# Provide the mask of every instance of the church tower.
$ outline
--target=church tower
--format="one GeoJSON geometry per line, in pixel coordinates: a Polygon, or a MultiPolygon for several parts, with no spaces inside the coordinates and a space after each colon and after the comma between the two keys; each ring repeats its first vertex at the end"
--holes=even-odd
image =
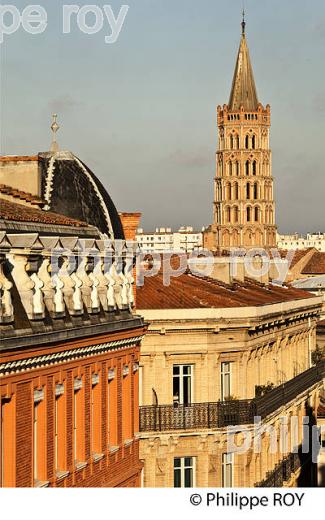
{"type": "Polygon", "coordinates": [[[242,34],[233,81],[228,105],[217,108],[218,140],[218,149],[216,155],[216,171],[214,201],[214,221],[205,236],[205,247],[220,251],[235,247],[276,247],[275,207],[273,193],[273,184],[271,154],[269,139],[270,127],[270,105],[265,107],[259,102],[246,39],[246,23],[243,17],[242,26],[242,34]]]}

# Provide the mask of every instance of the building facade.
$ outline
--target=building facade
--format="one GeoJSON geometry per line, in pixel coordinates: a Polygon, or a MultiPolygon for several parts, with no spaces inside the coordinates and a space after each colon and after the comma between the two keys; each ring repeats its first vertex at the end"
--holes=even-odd
{"type": "Polygon", "coordinates": [[[323,362],[313,367],[311,359],[316,346],[316,326],[321,307],[321,298],[292,288],[282,288],[246,279],[244,283],[235,280],[231,283],[184,274],[165,287],[159,277],[148,279],[143,287],[138,290],[138,302],[141,313],[150,326],[141,348],[140,369],[140,457],[144,463],[144,487],[247,487],[262,486],[271,487],[315,485],[317,477],[316,467],[311,460],[311,452],[302,454],[302,443],[306,441],[302,417],[310,417],[310,425],[316,424],[320,392],[325,374],[323,362]],[[254,425],[257,417],[262,421],[254,425]]]}
{"type": "Polygon", "coordinates": [[[202,249],[203,243],[203,237],[202,232],[195,231],[192,227],[181,227],[178,231],[174,232],[169,228],[156,228],[155,232],[145,233],[141,228],[137,230],[136,240],[141,251],[146,252],[160,252],[177,251],[190,253],[202,249]]]}
{"type": "Polygon", "coordinates": [[[277,235],[277,245],[279,249],[290,250],[304,250],[309,248],[313,248],[321,252],[325,253],[325,233],[307,233],[307,235],[300,235],[297,233],[289,235],[277,235]]]}
{"type": "Polygon", "coordinates": [[[133,262],[135,243],[130,241],[139,222],[139,215],[122,214],[120,218],[109,196],[88,168],[69,152],[52,152],[34,157],[4,157],[0,159],[0,182],[12,183],[0,186],[0,375],[1,419],[0,478],[2,487],[135,487],[140,485],[142,465],[139,459],[138,371],[140,344],[146,329],[142,318],[134,313],[133,262]],[[33,194],[18,190],[20,182],[33,189],[33,194]],[[125,233],[130,249],[126,249],[122,219],[125,224],[125,233]]]}
{"type": "Polygon", "coordinates": [[[213,250],[222,251],[234,247],[276,247],[275,205],[274,201],[270,136],[271,113],[269,104],[265,107],[259,102],[245,34],[245,20],[242,24],[242,36],[228,105],[217,107],[217,119],[219,140],[216,156],[216,169],[213,224],[204,232],[204,247],[213,250]]]}

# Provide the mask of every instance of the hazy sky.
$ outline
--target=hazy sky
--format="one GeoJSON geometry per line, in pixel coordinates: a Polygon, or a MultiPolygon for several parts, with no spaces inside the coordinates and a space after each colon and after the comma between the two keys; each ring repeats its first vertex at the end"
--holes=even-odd
{"type": "MultiPolygon", "coordinates": [[[[92,36],[81,33],[73,22],[71,35],[62,35],[62,4],[86,5],[95,1],[38,0],[32,3],[43,5],[48,12],[48,28],[42,35],[28,35],[22,30],[6,38],[1,47],[1,154],[31,154],[48,149],[50,144],[50,115],[57,111],[60,127],[58,141],[62,149],[70,149],[85,162],[103,182],[120,211],[142,211],[144,227],[192,225],[197,228],[212,223],[213,180],[215,172],[216,128],[216,106],[228,101],[240,36],[242,0],[152,0],[96,1],[98,7],[109,3],[117,14],[122,3],[131,6],[116,44],[105,44],[104,37],[110,32],[107,21],[102,31],[92,36]]],[[[325,0],[246,0],[248,40],[259,98],[263,104],[270,103],[272,112],[272,143],[278,228],[280,232],[324,230],[325,98],[325,0]]],[[[29,3],[23,0],[7,1],[22,10],[29,3]]]]}

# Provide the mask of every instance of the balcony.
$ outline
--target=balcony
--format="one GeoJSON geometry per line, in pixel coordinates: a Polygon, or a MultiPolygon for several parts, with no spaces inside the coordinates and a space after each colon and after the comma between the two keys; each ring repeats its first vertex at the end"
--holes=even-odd
{"type": "Polygon", "coordinates": [[[285,383],[272,390],[262,397],[248,400],[241,400],[221,401],[213,403],[197,403],[189,405],[170,405],[144,406],[140,407],[140,432],[179,430],[212,429],[226,427],[232,425],[242,425],[254,423],[254,417],[259,416],[263,419],[291,401],[298,395],[322,380],[325,376],[325,361],[311,368],[285,383]]]}

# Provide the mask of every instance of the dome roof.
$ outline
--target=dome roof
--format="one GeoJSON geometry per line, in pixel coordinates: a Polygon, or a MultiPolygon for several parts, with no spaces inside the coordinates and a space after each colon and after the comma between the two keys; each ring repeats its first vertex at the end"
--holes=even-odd
{"type": "Polygon", "coordinates": [[[61,214],[74,219],[83,221],[98,228],[100,232],[113,239],[124,239],[123,227],[114,203],[101,183],[93,173],[86,165],[70,152],[49,152],[39,154],[39,162],[41,181],[41,194],[46,203],[45,209],[61,214]]]}

